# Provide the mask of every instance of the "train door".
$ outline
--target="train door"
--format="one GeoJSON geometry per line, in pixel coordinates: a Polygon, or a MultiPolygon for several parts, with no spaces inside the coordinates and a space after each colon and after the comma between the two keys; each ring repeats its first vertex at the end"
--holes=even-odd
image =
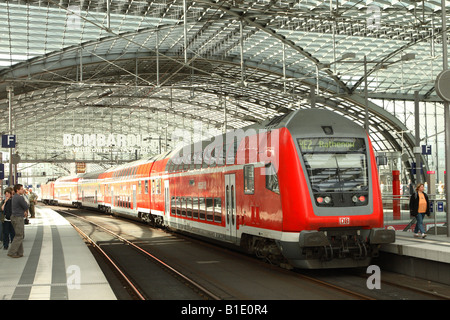
{"type": "Polygon", "coordinates": [[[111,202],[110,200],[111,204],[111,207],[115,207],[114,191],[114,187],[112,185],[111,188],[111,202]]]}
{"type": "Polygon", "coordinates": [[[169,184],[169,180],[164,180],[164,213],[166,217],[169,217],[170,215],[170,201],[169,184]]]}
{"type": "Polygon", "coordinates": [[[225,174],[225,208],[226,218],[225,216],[226,224],[226,236],[230,238],[231,241],[235,242],[237,237],[236,222],[236,205],[235,201],[236,197],[235,186],[235,174],[225,174]]]}
{"type": "Polygon", "coordinates": [[[133,184],[132,186],[133,190],[133,209],[136,209],[137,207],[137,198],[136,185],[133,184]]]}

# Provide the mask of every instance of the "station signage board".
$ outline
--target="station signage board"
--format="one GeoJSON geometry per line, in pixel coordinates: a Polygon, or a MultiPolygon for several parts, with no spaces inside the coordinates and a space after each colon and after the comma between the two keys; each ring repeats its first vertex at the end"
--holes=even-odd
{"type": "Polygon", "coordinates": [[[11,135],[7,134],[9,135],[2,135],[2,148],[15,148],[16,144],[16,137],[15,135],[11,135]]]}

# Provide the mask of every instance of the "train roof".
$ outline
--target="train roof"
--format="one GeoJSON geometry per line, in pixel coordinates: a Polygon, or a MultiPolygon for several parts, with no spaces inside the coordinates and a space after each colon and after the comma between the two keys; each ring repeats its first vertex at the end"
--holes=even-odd
{"type": "Polygon", "coordinates": [[[71,176],[67,176],[61,177],[55,180],[55,183],[60,182],[68,182],[77,181],[80,177],[81,175],[79,174],[77,175],[71,176]]]}
{"type": "Polygon", "coordinates": [[[105,170],[98,170],[100,171],[88,172],[90,173],[81,174],[80,179],[86,180],[93,179],[98,179],[101,174],[105,172],[105,170]]]}
{"type": "MultiPolygon", "coordinates": [[[[344,129],[347,135],[350,132],[354,132],[357,136],[364,135],[365,131],[358,125],[352,121],[337,113],[326,109],[312,108],[308,109],[300,109],[292,111],[240,129],[245,133],[251,132],[250,128],[256,131],[261,130],[271,130],[286,127],[290,130],[302,132],[300,133],[315,135],[318,128],[324,125],[333,125],[338,133],[344,129]]],[[[168,158],[169,159],[181,155],[180,151],[186,146],[181,145],[169,151],[163,153],[115,166],[105,170],[88,173],[76,176],[59,178],[57,181],[71,181],[76,178],[89,179],[97,179],[100,174],[112,172],[116,176],[125,176],[136,175],[138,172],[137,167],[168,158]]],[[[218,135],[206,140],[204,140],[193,143],[190,146],[201,143],[202,150],[213,142],[216,138],[222,136],[218,135]]],[[[225,139],[226,133],[221,138],[225,139]]]]}

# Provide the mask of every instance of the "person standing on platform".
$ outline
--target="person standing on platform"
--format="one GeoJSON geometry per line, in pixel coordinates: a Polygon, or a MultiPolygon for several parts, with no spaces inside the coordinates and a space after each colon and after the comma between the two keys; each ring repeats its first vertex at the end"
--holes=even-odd
{"type": "Polygon", "coordinates": [[[28,212],[28,205],[23,196],[25,191],[22,184],[16,184],[14,187],[15,194],[12,199],[12,208],[11,221],[15,232],[15,236],[8,251],[8,256],[15,258],[23,257],[23,248],[24,226],[24,219],[28,212]]]}
{"type": "MultiPolygon", "coordinates": [[[[23,197],[26,202],[28,206],[29,209],[30,207],[30,203],[28,193],[28,189],[24,189],[23,197]]],[[[25,225],[29,224],[29,221],[28,217],[30,212],[29,211],[28,209],[25,215],[24,223],[25,225]]]]}
{"type": "Polygon", "coordinates": [[[4,199],[2,199],[0,205],[0,241],[3,242],[3,228],[5,217],[3,209],[1,209],[6,200],[4,199]]]}
{"type": "Polygon", "coordinates": [[[12,197],[13,189],[9,187],[7,188],[6,188],[4,193],[5,197],[4,201],[2,201],[1,205],[1,209],[4,214],[3,233],[3,246],[4,250],[8,250],[9,244],[13,241],[15,233],[11,222],[12,204],[12,197]]]}
{"type": "Polygon", "coordinates": [[[425,214],[429,216],[430,214],[430,205],[429,200],[427,195],[424,191],[424,183],[419,183],[416,188],[414,193],[411,195],[409,205],[410,210],[410,214],[416,218],[416,225],[414,231],[414,237],[420,237],[425,238],[426,236],[423,225],[423,221],[425,214]]]}
{"type": "Polygon", "coordinates": [[[415,189],[413,183],[412,184],[411,179],[409,179],[408,182],[409,195],[413,195],[415,193],[415,189]]]}
{"type": "Polygon", "coordinates": [[[29,208],[30,218],[35,218],[35,206],[37,202],[37,195],[33,192],[31,188],[27,191],[29,192],[28,196],[29,204],[29,208]]]}

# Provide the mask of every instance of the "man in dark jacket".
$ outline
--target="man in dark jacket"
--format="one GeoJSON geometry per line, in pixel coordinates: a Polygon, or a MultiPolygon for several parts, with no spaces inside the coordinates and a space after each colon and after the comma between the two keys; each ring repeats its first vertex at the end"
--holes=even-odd
{"type": "Polygon", "coordinates": [[[10,247],[8,251],[8,256],[14,258],[18,258],[23,256],[23,248],[24,226],[24,218],[26,215],[29,207],[26,201],[23,197],[24,192],[23,185],[17,183],[14,187],[15,194],[12,199],[12,207],[11,222],[15,231],[15,235],[10,247]]]}

